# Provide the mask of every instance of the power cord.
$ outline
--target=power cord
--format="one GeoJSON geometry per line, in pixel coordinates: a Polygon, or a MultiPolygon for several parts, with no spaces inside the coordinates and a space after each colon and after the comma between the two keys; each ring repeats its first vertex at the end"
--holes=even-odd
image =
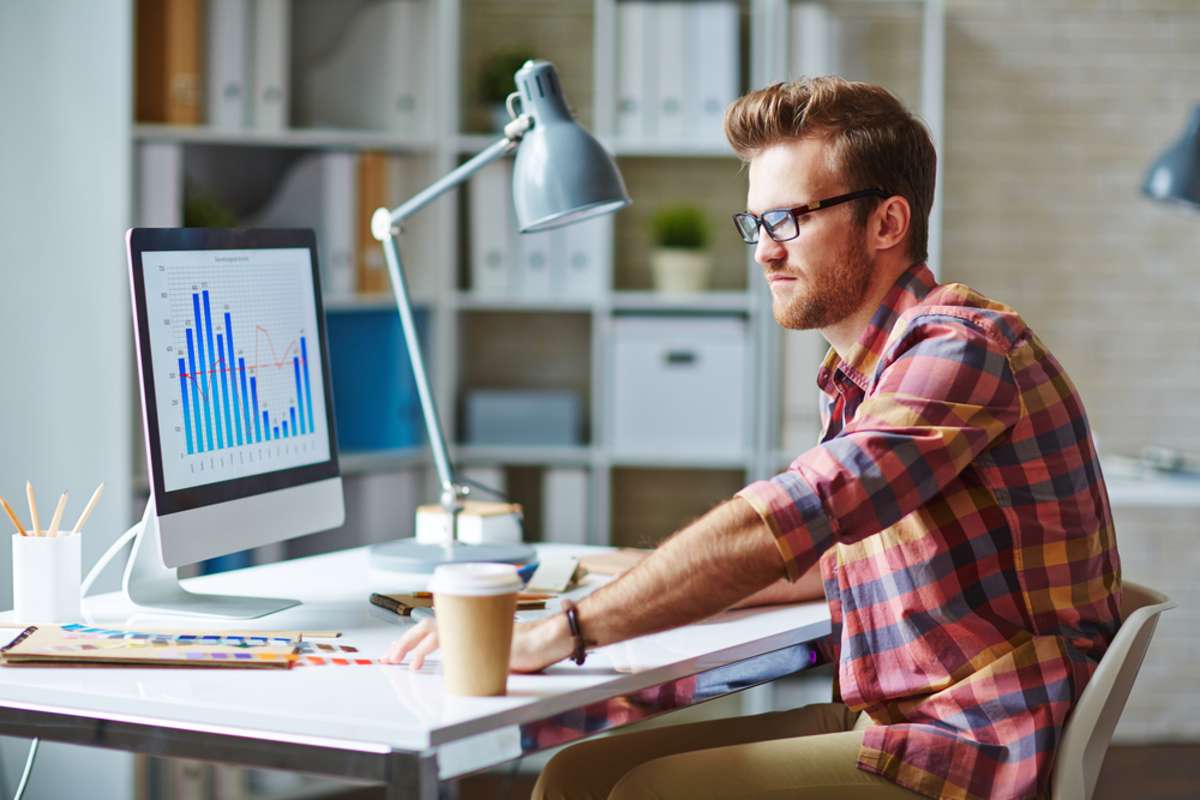
{"type": "Polygon", "coordinates": [[[39,748],[40,742],[40,738],[34,738],[31,743],[22,775],[19,784],[13,797],[13,800],[21,800],[25,792],[39,748]]]}

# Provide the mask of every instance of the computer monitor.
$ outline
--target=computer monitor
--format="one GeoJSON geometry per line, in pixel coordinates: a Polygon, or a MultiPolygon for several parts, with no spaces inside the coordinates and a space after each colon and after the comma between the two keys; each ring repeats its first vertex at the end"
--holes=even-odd
{"type": "Polygon", "coordinates": [[[336,445],[325,328],[314,233],[307,230],[132,229],[126,234],[151,499],[125,575],[125,588],[133,602],[167,611],[248,618],[296,604],[292,600],[193,594],[179,586],[174,567],[343,525],[344,511],[336,445]]]}

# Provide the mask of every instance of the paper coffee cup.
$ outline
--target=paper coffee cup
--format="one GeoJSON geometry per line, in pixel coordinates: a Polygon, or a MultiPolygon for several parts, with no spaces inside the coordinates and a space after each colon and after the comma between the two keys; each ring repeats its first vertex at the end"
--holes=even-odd
{"type": "Polygon", "coordinates": [[[468,563],[438,566],[427,588],[433,593],[439,642],[442,653],[443,676],[446,692],[453,695],[484,696],[504,695],[506,691],[516,601],[521,583],[515,566],[506,564],[468,563]]]}

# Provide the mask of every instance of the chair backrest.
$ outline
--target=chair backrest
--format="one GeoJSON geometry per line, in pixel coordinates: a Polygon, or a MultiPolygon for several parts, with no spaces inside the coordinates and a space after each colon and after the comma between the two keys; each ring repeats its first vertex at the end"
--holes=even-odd
{"type": "Polygon", "coordinates": [[[1142,663],[1160,614],[1176,605],[1163,595],[1146,587],[1129,582],[1122,582],[1122,624],[1067,720],[1063,737],[1059,745],[1053,770],[1051,795],[1054,800],[1090,800],[1107,748],[1142,663]]]}

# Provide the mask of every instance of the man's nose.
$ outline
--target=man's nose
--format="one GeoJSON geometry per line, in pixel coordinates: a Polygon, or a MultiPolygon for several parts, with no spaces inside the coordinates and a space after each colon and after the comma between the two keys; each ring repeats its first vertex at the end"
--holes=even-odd
{"type": "Polygon", "coordinates": [[[786,259],[786,249],[783,244],[775,241],[764,231],[760,229],[758,241],[755,246],[754,257],[756,262],[765,267],[773,263],[786,259]]]}

